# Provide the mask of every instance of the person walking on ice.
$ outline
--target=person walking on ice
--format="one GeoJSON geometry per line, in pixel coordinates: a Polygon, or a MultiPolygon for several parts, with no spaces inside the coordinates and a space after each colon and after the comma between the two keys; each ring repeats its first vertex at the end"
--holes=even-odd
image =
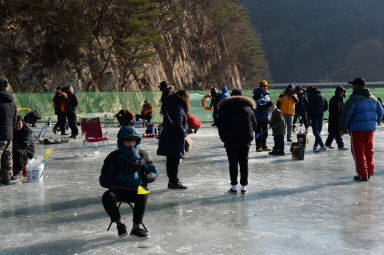
{"type": "Polygon", "coordinates": [[[340,135],[339,124],[340,114],[344,106],[344,102],[343,98],[345,97],[345,93],[346,91],[344,87],[340,86],[338,86],[335,91],[335,96],[333,96],[330,100],[329,104],[328,133],[328,137],[324,146],[330,149],[334,149],[334,147],[332,147],[332,143],[334,139],[335,139],[338,146],[338,150],[348,150],[348,149],[344,147],[344,143],[342,138],[340,135]]]}
{"type": "Polygon", "coordinates": [[[367,181],[373,175],[375,166],[373,161],[374,151],[374,133],[377,127],[377,123],[383,119],[383,108],[377,99],[373,96],[371,92],[366,86],[365,81],[361,78],[357,78],[349,82],[352,86],[353,91],[352,94],[346,102],[340,116],[340,120],[339,127],[341,136],[349,132],[351,139],[351,149],[353,157],[355,161],[357,175],[353,177],[355,181],[367,181]]]}
{"type": "Polygon", "coordinates": [[[111,218],[111,221],[117,224],[118,235],[121,237],[127,236],[127,230],[126,225],[122,222],[119,210],[116,203],[122,201],[134,203],[133,214],[133,226],[130,235],[141,238],[149,238],[148,233],[143,229],[139,227],[143,219],[147,201],[147,194],[138,194],[138,190],[140,186],[145,188],[147,184],[155,181],[158,176],[158,170],[154,165],[152,159],[146,151],[139,148],[141,137],[136,128],[129,126],[124,126],[120,128],[117,136],[118,140],[117,143],[118,149],[108,155],[104,161],[99,179],[101,186],[108,189],[102,196],[102,202],[105,210],[111,218]]]}

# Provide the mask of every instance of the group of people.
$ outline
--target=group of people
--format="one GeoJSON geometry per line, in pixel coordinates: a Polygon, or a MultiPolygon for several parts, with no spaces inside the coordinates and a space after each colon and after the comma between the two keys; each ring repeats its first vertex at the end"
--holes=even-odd
{"type": "Polygon", "coordinates": [[[55,95],[53,99],[54,110],[58,120],[56,124],[53,128],[53,133],[56,133],[59,129],[62,135],[67,135],[65,129],[66,131],[66,124],[68,121],[68,125],[71,130],[70,138],[77,139],[78,135],[77,120],[77,116],[78,98],[74,91],[73,85],[68,87],[57,87],[55,95]]]}
{"type": "Polygon", "coordinates": [[[267,89],[270,85],[264,80],[259,82],[259,87],[254,90],[253,97],[257,105],[256,109],[254,112],[257,122],[256,137],[256,152],[271,151],[266,145],[266,141],[268,136],[268,122],[274,131],[275,141],[279,145],[268,154],[275,155],[284,155],[284,151],[280,150],[284,147],[284,136],[287,136],[286,142],[292,142],[292,133],[298,131],[296,127],[297,120],[305,127],[305,133],[308,133],[309,121],[312,125],[312,130],[315,140],[313,151],[318,152],[325,152],[326,148],[333,149],[332,142],[336,140],[339,150],[348,150],[344,145],[342,138],[339,134],[339,120],[341,111],[344,105],[345,88],[339,85],[335,91],[335,96],[332,97],[329,104],[324,96],[318,88],[314,86],[309,86],[306,90],[299,86],[295,88],[291,83],[279,96],[276,107],[280,112],[278,115],[276,112],[274,118],[271,117],[272,110],[275,110],[272,103],[267,89]],[[320,134],[322,130],[324,119],[324,113],[329,109],[328,129],[329,135],[324,145],[320,134]],[[277,125],[271,124],[277,122],[277,125]],[[282,114],[282,118],[278,117],[282,114]]]}
{"type": "MultiPolygon", "coordinates": [[[[365,82],[361,77],[349,82],[352,86],[353,92],[344,105],[345,88],[341,86],[336,87],[335,94],[330,100],[329,104],[319,89],[314,86],[310,86],[305,90],[301,87],[296,88],[291,84],[279,95],[276,106],[271,100],[267,89],[269,85],[267,81],[263,80],[259,82],[259,86],[254,91],[253,100],[244,96],[240,89],[234,89],[229,98],[219,100],[212,95],[212,99],[216,112],[214,110],[214,124],[218,126],[219,135],[225,146],[228,158],[231,183],[230,193],[237,193],[237,186],[238,166],[240,170],[241,193],[246,193],[248,181],[248,156],[252,139],[256,138],[256,152],[269,151],[270,155],[284,155],[284,136],[287,135],[287,142],[292,142],[292,131],[295,131],[295,124],[298,119],[304,124],[306,133],[308,132],[309,122],[311,122],[315,141],[313,149],[316,152],[325,152],[326,148],[335,149],[331,144],[335,139],[340,151],[348,150],[344,145],[342,137],[345,133],[349,133],[351,137],[351,149],[356,165],[357,174],[353,179],[357,181],[368,181],[373,174],[374,168],[373,158],[374,150],[374,142],[373,138],[377,125],[383,118],[383,107],[379,100],[375,98],[367,87],[365,82]],[[324,145],[320,134],[323,126],[324,114],[329,108],[328,137],[324,145]],[[272,150],[266,146],[266,142],[268,134],[268,125],[272,128],[274,139],[274,146],[272,150]]],[[[212,89],[211,94],[215,94],[218,90],[212,89]]]]}
{"type": "MultiPolygon", "coordinates": [[[[253,98],[246,97],[241,89],[234,89],[229,96],[227,88],[223,88],[221,94],[215,89],[211,90],[214,113],[214,122],[227,153],[231,186],[229,190],[231,194],[237,194],[238,174],[240,167],[240,177],[241,193],[246,195],[248,182],[248,156],[252,141],[256,137],[256,152],[267,151],[272,155],[284,155],[284,136],[290,143],[297,119],[302,119],[307,133],[310,120],[315,138],[314,151],[320,152],[332,147],[332,143],[335,138],[340,150],[345,150],[342,135],[349,132],[351,139],[352,153],[356,163],[356,181],[368,181],[374,172],[373,155],[373,138],[377,123],[383,118],[383,107],[367,88],[364,79],[358,78],[351,81],[353,92],[344,105],[345,89],[340,86],[336,88],[335,95],[331,99],[329,104],[318,88],[311,86],[306,89],[289,85],[279,97],[276,106],[270,99],[268,90],[269,84],[264,79],[255,90],[253,98]],[[329,107],[329,135],[324,145],[320,135],[323,124],[324,113],[329,107]],[[272,128],[275,143],[272,150],[267,147],[268,125],[272,128]]],[[[140,227],[146,207],[147,194],[139,194],[139,188],[147,189],[147,185],[157,179],[159,172],[148,153],[140,148],[141,136],[133,125],[123,125],[118,132],[117,150],[109,154],[104,161],[99,179],[101,186],[109,189],[102,195],[102,202],[105,210],[117,227],[118,235],[122,237],[128,234],[126,225],[122,222],[117,202],[122,201],[134,203],[133,214],[133,225],[130,235],[148,239],[147,230],[140,227]]],[[[188,116],[191,105],[188,92],[184,90],[175,91],[164,81],[160,83],[163,123],[158,145],[157,154],[166,157],[166,170],[168,178],[168,189],[181,190],[188,188],[180,182],[178,175],[180,162],[185,156],[185,140],[192,127],[188,125],[188,116]]],[[[31,138],[32,131],[23,123],[22,117],[16,115],[16,106],[12,97],[7,91],[8,83],[4,80],[0,80],[0,148],[1,160],[0,183],[9,184],[12,177],[18,179],[27,159],[33,157],[34,147],[31,138]]],[[[65,123],[67,118],[75,139],[77,135],[76,118],[77,97],[73,91],[73,87],[58,88],[54,101],[55,110],[58,117],[58,125],[54,127],[55,132],[60,127],[61,134],[65,134],[65,123]]],[[[153,109],[148,102],[144,102],[143,109],[152,114],[153,109]]]]}
{"type": "Polygon", "coordinates": [[[0,156],[1,160],[0,175],[0,184],[9,185],[12,180],[22,180],[22,174],[28,159],[33,158],[35,149],[33,142],[31,129],[24,124],[22,116],[17,115],[17,109],[12,95],[8,91],[8,83],[6,80],[0,79],[0,156]]]}

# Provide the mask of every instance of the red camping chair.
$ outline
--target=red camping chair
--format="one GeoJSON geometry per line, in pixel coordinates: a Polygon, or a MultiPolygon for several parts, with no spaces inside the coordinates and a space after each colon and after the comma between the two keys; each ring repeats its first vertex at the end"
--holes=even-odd
{"type": "Polygon", "coordinates": [[[90,143],[102,142],[106,153],[107,151],[107,143],[108,139],[106,136],[107,132],[103,137],[102,130],[100,120],[99,118],[82,118],[81,121],[81,128],[83,139],[83,152],[85,157],[87,156],[86,145],[87,142],[90,143]]]}

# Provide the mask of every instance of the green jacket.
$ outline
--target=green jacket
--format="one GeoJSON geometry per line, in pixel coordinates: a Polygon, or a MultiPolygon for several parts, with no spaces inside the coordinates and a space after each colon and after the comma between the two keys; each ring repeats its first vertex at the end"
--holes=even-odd
{"type": "Polygon", "coordinates": [[[281,135],[285,135],[286,130],[284,116],[280,110],[276,108],[272,113],[270,124],[272,128],[273,132],[273,136],[281,135]]]}

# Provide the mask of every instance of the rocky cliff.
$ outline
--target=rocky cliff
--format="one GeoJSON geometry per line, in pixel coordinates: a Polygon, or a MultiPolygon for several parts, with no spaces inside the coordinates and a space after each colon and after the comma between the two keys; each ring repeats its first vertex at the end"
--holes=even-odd
{"type": "Polygon", "coordinates": [[[253,82],[261,78],[267,68],[258,39],[250,32],[247,21],[236,19],[227,12],[226,8],[231,8],[235,5],[222,4],[222,10],[217,11],[215,4],[228,1],[215,0],[211,1],[190,1],[178,0],[173,2],[177,4],[171,11],[178,15],[169,15],[161,23],[162,29],[157,29],[158,35],[158,41],[151,43],[152,53],[147,59],[139,61],[136,65],[131,65],[134,60],[121,57],[115,49],[117,45],[109,44],[109,36],[104,34],[91,37],[93,39],[79,46],[79,50],[84,58],[78,62],[66,59],[58,61],[50,61],[57,53],[57,47],[49,47],[47,40],[48,26],[29,24],[34,20],[24,16],[20,19],[20,12],[9,13],[2,22],[0,34],[0,75],[6,77],[15,92],[40,92],[53,91],[56,86],[67,86],[72,83],[78,91],[101,91],[158,90],[159,81],[166,80],[178,89],[199,90],[209,89],[213,86],[220,87],[224,85],[230,88],[248,88],[254,86],[253,82]]]}

